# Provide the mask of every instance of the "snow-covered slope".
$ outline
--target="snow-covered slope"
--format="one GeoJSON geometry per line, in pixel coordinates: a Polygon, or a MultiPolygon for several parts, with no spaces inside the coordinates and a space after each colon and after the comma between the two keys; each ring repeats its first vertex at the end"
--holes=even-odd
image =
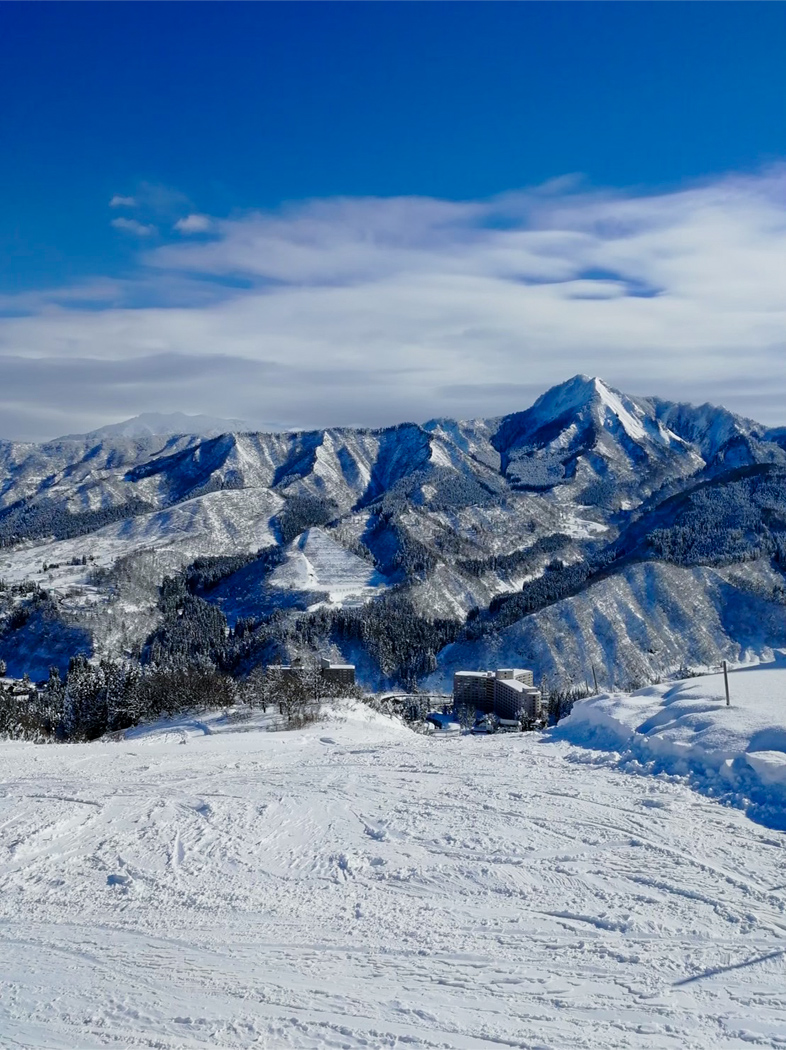
{"type": "Polygon", "coordinates": [[[769,430],[752,420],[738,416],[724,408],[707,404],[696,406],[684,403],[670,403],[657,398],[646,399],[640,398],[635,401],[644,410],[652,410],[660,422],[683,439],[697,447],[707,463],[719,467],[730,467],[757,462],[784,462],[779,453],[777,432],[769,430]]]}
{"type": "Polygon", "coordinates": [[[786,655],[781,650],[772,663],[734,669],[728,673],[730,703],[727,707],[723,673],[647,687],[631,694],[609,693],[576,702],[571,714],[553,730],[553,736],[588,748],[614,751],[620,767],[689,776],[693,786],[747,808],[757,819],[786,831],[786,655]]]}
{"type": "Polygon", "coordinates": [[[286,561],[271,574],[269,582],[272,587],[287,590],[325,592],[329,603],[343,604],[352,599],[365,600],[381,592],[387,581],[374,567],[344,548],[319,528],[310,528],[302,533],[298,539],[287,549],[286,561]]]}
{"type": "Polygon", "coordinates": [[[593,667],[602,688],[629,688],[687,665],[709,667],[725,658],[738,661],[772,657],[773,649],[786,645],[786,608],[780,595],[772,596],[783,583],[783,576],[766,561],[724,568],[701,566],[688,568],[656,562],[641,562],[600,580],[581,592],[524,617],[501,631],[493,631],[478,640],[459,642],[442,650],[439,669],[428,680],[429,688],[449,688],[454,670],[510,665],[536,668],[545,684],[593,683],[593,667]]]}
{"type": "Polygon", "coordinates": [[[195,718],[122,741],[48,747],[0,742],[3,788],[0,797],[0,1044],[30,1050],[123,1048],[318,1050],[407,1047],[411,1050],[498,1050],[501,1046],[571,1050],[729,1050],[781,1046],[785,1025],[783,835],[753,823],[741,811],[711,803],[678,779],[639,777],[583,760],[592,754],[563,742],[543,742],[534,734],[432,741],[358,709],[303,732],[266,734],[213,717],[195,718]]]}

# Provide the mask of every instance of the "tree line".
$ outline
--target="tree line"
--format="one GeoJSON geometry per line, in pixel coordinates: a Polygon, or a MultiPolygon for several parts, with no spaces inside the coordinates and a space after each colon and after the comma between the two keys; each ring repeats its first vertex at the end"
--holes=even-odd
{"type": "MultiPolygon", "coordinates": [[[[359,688],[333,683],[322,677],[320,664],[315,658],[296,668],[260,667],[241,680],[199,661],[180,665],[145,665],[107,660],[94,663],[81,654],[72,658],[64,678],[53,666],[47,682],[36,685],[26,677],[18,682],[0,683],[0,736],[29,740],[88,741],[158,719],[210,708],[228,711],[237,707],[275,713],[272,728],[297,728],[316,718],[323,702],[335,696],[363,695],[359,688]]],[[[6,669],[0,661],[0,679],[6,669]]]]}
{"type": "Polygon", "coordinates": [[[0,510],[0,548],[11,547],[25,540],[51,538],[57,540],[73,538],[90,533],[107,525],[149,512],[154,509],[152,505],[134,497],[118,505],[73,513],[54,500],[38,500],[23,499],[0,510]]]}

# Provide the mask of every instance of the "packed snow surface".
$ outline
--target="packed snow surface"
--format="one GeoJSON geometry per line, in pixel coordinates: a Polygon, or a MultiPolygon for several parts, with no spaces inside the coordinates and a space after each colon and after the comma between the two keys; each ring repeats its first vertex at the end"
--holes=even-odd
{"type": "Polygon", "coordinates": [[[675,778],[639,777],[582,761],[583,749],[534,734],[436,739],[419,736],[364,707],[347,707],[328,722],[293,733],[263,733],[255,723],[205,717],[133,732],[125,741],[53,746],[0,742],[4,782],[0,802],[0,1046],[46,1048],[368,1048],[717,1048],[786,1045],[786,837],[708,799],[675,778]]]}
{"type": "Polygon", "coordinates": [[[689,776],[694,786],[747,808],[758,820],[786,829],[786,653],[776,653],[774,663],[744,667],[728,672],[730,703],[727,707],[723,673],[652,686],[632,693],[608,693],[576,703],[570,716],[559,724],[552,735],[590,748],[614,752],[622,766],[689,776]]]}

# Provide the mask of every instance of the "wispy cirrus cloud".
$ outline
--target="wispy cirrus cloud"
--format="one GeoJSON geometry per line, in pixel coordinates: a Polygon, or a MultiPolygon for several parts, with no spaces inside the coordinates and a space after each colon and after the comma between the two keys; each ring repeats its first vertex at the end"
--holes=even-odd
{"type": "MultiPolygon", "coordinates": [[[[522,408],[542,389],[579,371],[600,374],[625,390],[696,400],[717,399],[767,422],[786,423],[785,394],[786,301],[782,292],[786,241],[786,167],[774,167],[758,174],[728,176],[663,192],[590,191],[574,178],[484,201],[447,201],[428,198],[346,198],[314,201],[227,218],[211,218],[190,210],[173,224],[179,234],[210,232],[210,238],[178,239],[140,252],[137,272],[121,282],[92,284],[101,291],[86,309],[76,293],[26,305],[29,316],[0,318],[0,376],[4,359],[58,361],[58,387],[39,387],[31,371],[26,403],[31,429],[51,427],[52,397],[64,401],[96,361],[91,406],[106,404],[106,416],[157,408],[240,416],[269,425],[383,424],[406,418],[491,415],[522,408]],[[150,362],[162,356],[177,362],[188,382],[167,384],[150,362]],[[205,372],[203,363],[225,359],[225,370],[205,372]]],[[[77,398],[67,430],[79,429],[84,409],[77,398]]]]}
{"type": "Polygon", "coordinates": [[[159,223],[172,226],[179,233],[190,234],[207,232],[211,226],[211,218],[191,211],[191,203],[186,195],[170,187],[150,182],[141,182],[133,195],[115,194],[108,203],[111,209],[126,209],[135,211],[135,217],[118,216],[110,220],[110,225],[121,232],[141,238],[149,238],[159,233],[159,223]]]}
{"type": "Polygon", "coordinates": [[[149,237],[157,233],[157,227],[152,224],[139,222],[137,219],[122,217],[118,217],[111,220],[111,225],[115,228],[124,232],[140,237],[149,237]]]}

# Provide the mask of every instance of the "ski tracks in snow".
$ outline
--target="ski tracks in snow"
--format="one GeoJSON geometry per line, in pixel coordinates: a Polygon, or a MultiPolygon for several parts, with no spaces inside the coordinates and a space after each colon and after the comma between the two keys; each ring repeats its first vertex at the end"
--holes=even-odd
{"type": "Polygon", "coordinates": [[[7,772],[0,809],[0,1047],[268,1047],[547,1048],[670,1048],[786,1046],[786,913],[784,836],[757,826],[738,811],[712,804],[680,784],[571,761],[570,745],[539,742],[535,735],[434,741],[402,731],[381,718],[364,724],[350,720],[297,733],[194,736],[185,749],[169,739],[55,747],[0,743],[0,757],[7,772]]]}

